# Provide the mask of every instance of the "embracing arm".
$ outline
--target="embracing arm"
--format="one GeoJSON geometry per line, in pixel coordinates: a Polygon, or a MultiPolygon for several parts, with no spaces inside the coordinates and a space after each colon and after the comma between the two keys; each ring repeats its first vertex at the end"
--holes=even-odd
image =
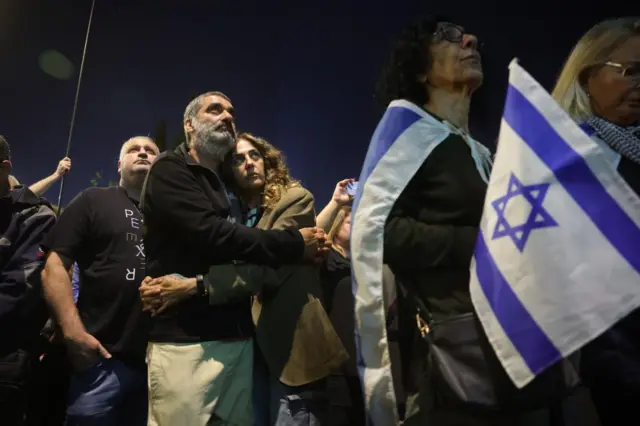
{"type": "Polygon", "coordinates": [[[142,208],[144,216],[153,218],[174,229],[187,240],[191,241],[210,253],[213,258],[218,257],[233,258],[263,264],[276,264],[297,263],[302,259],[304,251],[304,243],[300,233],[295,230],[274,230],[264,231],[231,223],[214,210],[211,203],[193,174],[177,159],[169,157],[162,157],[153,164],[148,175],[143,192],[142,208]]]}
{"type": "MultiPolygon", "coordinates": [[[[257,293],[266,288],[277,288],[291,273],[293,268],[283,267],[277,269],[267,266],[236,262],[229,264],[215,265],[210,267],[208,272],[203,278],[205,288],[208,295],[209,303],[213,305],[230,303],[250,296],[257,293]]],[[[185,277],[174,274],[167,276],[154,278],[146,277],[140,288],[144,309],[158,315],[172,305],[197,295],[197,281],[195,277],[185,277]]],[[[315,218],[312,195],[304,189],[293,188],[281,202],[276,205],[274,215],[279,214],[273,225],[274,229],[295,229],[313,225],[315,218]]]]}
{"type": "MultiPolygon", "coordinates": [[[[260,292],[263,288],[277,288],[291,273],[291,268],[280,268],[276,269],[266,266],[243,263],[216,265],[212,266],[204,277],[204,282],[208,290],[210,304],[219,304],[260,292]]],[[[312,226],[315,220],[314,205],[314,199],[311,193],[302,188],[295,187],[286,192],[286,199],[277,204],[274,208],[281,212],[273,224],[272,229],[285,229],[289,228],[298,229],[305,227],[312,226]]]]}

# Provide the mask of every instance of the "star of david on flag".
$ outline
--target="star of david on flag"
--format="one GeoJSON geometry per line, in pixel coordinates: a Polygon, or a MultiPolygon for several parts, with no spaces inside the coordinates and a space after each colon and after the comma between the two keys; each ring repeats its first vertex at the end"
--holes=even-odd
{"type": "Polygon", "coordinates": [[[471,268],[470,292],[475,310],[487,336],[502,365],[516,386],[521,388],[550,366],[578,350],[640,306],[640,251],[637,247],[640,236],[640,199],[619,175],[614,165],[608,161],[598,143],[590,138],[531,76],[514,61],[510,64],[510,77],[497,150],[485,200],[484,210],[471,268]]]}
{"type": "Polygon", "coordinates": [[[543,201],[550,184],[541,183],[543,184],[525,185],[512,173],[508,185],[507,194],[496,199],[491,203],[497,214],[498,220],[493,233],[492,239],[495,239],[507,236],[511,238],[521,253],[524,250],[527,240],[530,234],[534,229],[557,226],[558,224],[543,207],[543,201]],[[513,224],[508,220],[510,211],[512,213],[523,206],[515,204],[518,198],[522,198],[526,203],[525,207],[530,206],[530,210],[528,216],[524,222],[520,224],[513,224]]]}

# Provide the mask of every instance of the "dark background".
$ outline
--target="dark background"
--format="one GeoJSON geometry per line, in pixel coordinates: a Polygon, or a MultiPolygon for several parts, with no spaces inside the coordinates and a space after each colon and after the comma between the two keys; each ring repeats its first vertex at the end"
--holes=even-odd
{"type": "MultiPolygon", "coordinates": [[[[508,75],[507,64],[514,57],[549,90],[571,47],[588,28],[604,18],[638,13],[639,6],[597,6],[598,13],[589,13],[594,7],[579,2],[520,2],[507,11],[489,3],[455,2],[430,2],[410,0],[306,1],[97,0],[84,74],[71,153],[74,168],[65,183],[64,204],[89,184],[96,171],[104,170],[105,180],[117,179],[116,164],[121,142],[134,135],[153,135],[161,119],[166,120],[169,143],[182,132],[181,117],[188,102],[195,94],[218,89],[231,97],[238,115],[238,128],[265,137],[285,152],[293,175],[301,180],[316,196],[318,210],[327,202],[337,179],[358,176],[369,141],[381,113],[373,101],[373,86],[395,36],[406,25],[426,13],[450,13],[484,43],[485,83],[473,100],[472,133],[491,147],[497,135],[508,75]]],[[[7,137],[13,148],[14,173],[22,183],[30,184],[50,174],[64,154],[91,0],[0,0],[0,133],[7,137]],[[75,71],[67,80],[54,78],[42,71],[37,58],[49,49],[59,51],[73,62],[75,71]]],[[[57,186],[46,197],[57,202],[57,186]]]]}

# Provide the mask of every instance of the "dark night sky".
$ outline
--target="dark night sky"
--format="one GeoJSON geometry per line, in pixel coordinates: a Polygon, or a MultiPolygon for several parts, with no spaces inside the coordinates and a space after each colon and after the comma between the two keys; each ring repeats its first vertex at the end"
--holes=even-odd
{"type": "MultiPolygon", "coordinates": [[[[204,91],[221,90],[230,96],[238,113],[238,128],[267,138],[285,152],[293,175],[298,178],[316,195],[318,210],[327,202],[337,179],[357,176],[379,115],[372,98],[374,83],[394,37],[404,25],[429,12],[448,12],[441,9],[428,10],[435,2],[411,0],[253,1],[97,0],[71,153],[73,169],[65,184],[65,203],[86,186],[95,172],[102,169],[108,177],[115,178],[117,157],[121,143],[130,136],[152,134],[160,118],[168,121],[170,138],[181,131],[181,116],[191,96],[204,91]]],[[[0,0],[0,131],[12,144],[15,176],[27,185],[51,173],[60,158],[64,155],[90,0],[0,0]],[[59,50],[73,62],[77,72],[68,80],[57,80],[39,70],[38,56],[47,49],[59,50]]],[[[550,88],[566,55],[582,33],[603,17],[630,14],[631,10],[600,9],[599,15],[553,14],[553,9],[545,8],[536,16],[497,16],[488,12],[472,14],[461,0],[451,5],[467,12],[459,21],[484,41],[485,84],[473,101],[472,132],[490,145],[497,135],[507,78],[507,64],[516,55],[524,67],[546,87],[550,88]]],[[[57,199],[57,186],[45,195],[55,203],[57,199]]]]}

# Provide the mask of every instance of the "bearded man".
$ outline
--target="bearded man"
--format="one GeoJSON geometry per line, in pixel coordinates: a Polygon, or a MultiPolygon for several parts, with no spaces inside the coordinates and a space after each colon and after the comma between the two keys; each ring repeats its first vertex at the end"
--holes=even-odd
{"type": "MultiPolygon", "coordinates": [[[[218,172],[226,154],[235,146],[235,115],[230,98],[219,92],[207,92],[195,98],[186,108],[184,118],[185,142],[174,151],[161,154],[151,168],[143,191],[142,212],[144,216],[147,276],[158,277],[176,273],[181,276],[196,277],[197,285],[193,290],[194,296],[153,318],[147,351],[147,363],[149,370],[149,425],[167,426],[250,425],[252,374],[253,352],[252,342],[253,326],[249,299],[216,306],[208,305],[207,285],[203,277],[212,265],[243,261],[277,267],[283,265],[316,260],[324,251],[324,233],[314,228],[275,230],[261,230],[234,223],[230,210],[230,202],[218,172]]],[[[215,281],[216,277],[209,274],[206,279],[215,281]]]]}

